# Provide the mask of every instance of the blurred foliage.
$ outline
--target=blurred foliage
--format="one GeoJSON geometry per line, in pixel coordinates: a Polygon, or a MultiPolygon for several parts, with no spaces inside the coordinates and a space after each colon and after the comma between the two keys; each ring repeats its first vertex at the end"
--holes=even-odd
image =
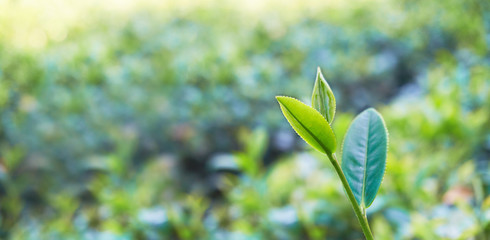
{"type": "Polygon", "coordinates": [[[336,116],[334,127],[341,140],[354,114],[369,106],[375,106],[384,116],[391,135],[387,171],[382,187],[368,214],[376,239],[487,239],[490,235],[490,4],[485,0],[325,1],[248,1],[239,5],[231,1],[70,1],[2,0],[0,9],[0,238],[17,239],[323,239],[361,239],[361,232],[331,167],[322,155],[304,147],[282,117],[273,96],[281,94],[295,96],[307,102],[311,93],[317,66],[321,66],[337,98],[338,108],[351,113],[336,116]]]}

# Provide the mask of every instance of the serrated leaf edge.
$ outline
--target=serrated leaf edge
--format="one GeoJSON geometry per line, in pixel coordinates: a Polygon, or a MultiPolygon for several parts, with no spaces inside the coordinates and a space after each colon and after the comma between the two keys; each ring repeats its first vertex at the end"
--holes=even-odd
{"type": "MultiPolygon", "coordinates": [[[[281,95],[279,95],[275,97],[276,99],[280,104],[280,105],[284,106],[279,100],[278,98],[286,98],[293,99],[303,104],[313,110],[317,112],[327,123],[327,127],[331,130],[334,137],[333,139],[334,143],[335,149],[337,149],[337,142],[335,134],[333,131],[333,130],[328,122],[319,111],[314,108],[310,106],[309,106],[301,101],[299,99],[287,96],[281,95]]],[[[306,128],[304,128],[319,142],[323,149],[325,154],[329,153],[333,153],[329,150],[319,141],[317,139],[313,134],[311,134],[311,131],[306,128]]],[[[293,128],[294,132],[302,139],[311,146],[311,144],[304,138],[293,128]]],[[[286,119],[292,128],[292,123],[286,117],[286,119]]],[[[291,111],[285,107],[290,113],[291,111]]]]}
{"type": "MultiPolygon", "coordinates": [[[[386,160],[384,161],[387,161],[388,156],[389,144],[389,133],[384,119],[380,113],[374,108],[368,108],[357,114],[357,115],[351,122],[351,124],[344,135],[341,146],[341,158],[340,164],[342,164],[344,151],[344,145],[347,134],[352,124],[363,112],[368,110],[372,110],[379,116],[382,121],[386,135],[387,140],[386,147],[386,160]]],[[[386,174],[386,169],[388,164],[385,162],[382,177],[380,184],[380,187],[383,182],[386,174]]],[[[373,200],[365,206],[363,206],[363,207],[367,208],[373,204],[375,198],[373,198],[373,200]]],[[[357,204],[361,206],[362,206],[362,202],[357,204]]],[[[377,194],[376,192],[376,196],[379,191],[379,187],[377,194]]]]}

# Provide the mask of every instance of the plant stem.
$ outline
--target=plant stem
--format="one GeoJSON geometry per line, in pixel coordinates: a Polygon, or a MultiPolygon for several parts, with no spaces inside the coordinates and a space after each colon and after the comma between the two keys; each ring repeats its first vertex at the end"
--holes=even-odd
{"type": "Polygon", "coordinates": [[[331,154],[327,154],[327,155],[339,177],[347,194],[348,198],[350,201],[355,213],[361,226],[361,228],[366,238],[366,240],[374,240],[374,238],[371,231],[369,227],[368,221],[366,216],[361,209],[362,208],[358,205],[354,195],[341,168],[334,154],[330,153],[331,154]]]}

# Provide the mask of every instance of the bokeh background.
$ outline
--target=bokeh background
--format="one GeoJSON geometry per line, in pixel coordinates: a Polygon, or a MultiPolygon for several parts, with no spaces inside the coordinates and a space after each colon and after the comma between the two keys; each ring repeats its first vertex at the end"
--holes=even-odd
{"type": "Polygon", "coordinates": [[[317,66],[321,67],[337,98],[337,114],[333,126],[339,142],[354,116],[367,107],[376,107],[384,116],[390,135],[387,169],[379,194],[367,214],[376,239],[490,239],[490,2],[483,0],[336,0],[162,1],[94,0],[76,1],[0,0],[0,239],[359,239],[363,238],[357,221],[336,175],[326,158],[303,143],[288,125],[274,99],[274,95],[289,95],[309,103],[317,66]]]}

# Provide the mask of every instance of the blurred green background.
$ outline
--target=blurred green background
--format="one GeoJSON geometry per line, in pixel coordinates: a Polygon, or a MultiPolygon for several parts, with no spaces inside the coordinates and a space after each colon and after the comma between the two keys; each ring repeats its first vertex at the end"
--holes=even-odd
{"type": "Polygon", "coordinates": [[[354,115],[368,107],[376,107],[384,117],[390,133],[390,144],[386,174],[377,197],[367,214],[376,239],[490,239],[490,2],[483,0],[379,0],[325,1],[309,0],[239,1],[116,1],[0,0],[0,239],[363,239],[358,223],[333,170],[326,158],[305,145],[288,125],[274,99],[274,95],[290,95],[309,103],[317,66],[321,67],[337,98],[337,114],[333,127],[340,142],[354,115]]]}

